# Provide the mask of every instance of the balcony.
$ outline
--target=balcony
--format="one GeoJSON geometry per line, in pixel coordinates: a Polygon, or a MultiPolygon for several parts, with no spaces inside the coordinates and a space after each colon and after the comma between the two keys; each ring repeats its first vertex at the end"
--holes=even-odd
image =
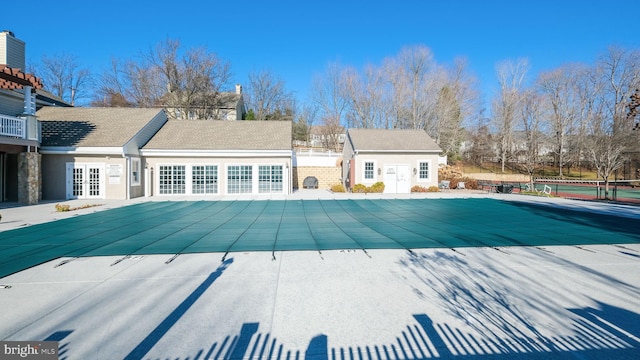
{"type": "Polygon", "coordinates": [[[17,139],[30,140],[40,142],[40,125],[35,117],[27,117],[26,119],[0,114],[0,136],[3,136],[17,139]]]}

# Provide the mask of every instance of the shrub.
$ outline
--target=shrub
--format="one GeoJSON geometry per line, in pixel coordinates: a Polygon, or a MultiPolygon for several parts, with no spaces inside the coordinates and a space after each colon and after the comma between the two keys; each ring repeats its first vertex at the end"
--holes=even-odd
{"type": "Polygon", "coordinates": [[[411,192],[416,192],[418,193],[427,192],[427,188],[424,187],[419,185],[415,185],[411,188],[411,192]]]}
{"type": "Polygon", "coordinates": [[[476,179],[471,178],[463,176],[463,171],[457,166],[445,165],[438,168],[438,181],[448,180],[450,183],[449,185],[451,189],[457,188],[459,182],[465,182],[465,189],[478,189],[478,184],[476,179]]]}
{"type": "Polygon", "coordinates": [[[331,186],[331,191],[334,192],[338,193],[342,193],[346,192],[346,191],[345,187],[341,184],[335,184],[331,186]]]}
{"type": "Polygon", "coordinates": [[[472,178],[465,177],[460,180],[463,181],[464,181],[466,190],[467,189],[471,189],[473,190],[478,189],[478,182],[477,180],[472,178]]]}
{"type": "Polygon", "coordinates": [[[71,210],[70,207],[70,205],[66,205],[56,204],[55,207],[57,212],[67,212],[71,210]]]}
{"type": "Polygon", "coordinates": [[[367,188],[365,185],[361,184],[355,184],[352,189],[352,192],[355,193],[365,193],[367,192],[367,188]]]}
{"type": "Polygon", "coordinates": [[[433,185],[435,186],[430,186],[427,190],[427,192],[439,192],[439,190],[438,186],[437,186],[433,185]]]}
{"type": "Polygon", "coordinates": [[[383,182],[376,182],[370,187],[366,189],[368,191],[366,192],[375,193],[383,193],[384,191],[385,186],[383,182]]]}
{"type": "Polygon", "coordinates": [[[458,178],[458,179],[463,177],[463,172],[461,168],[457,166],[447,165],[443,165],[438,168],[438,181],[447,180],[458,178]]]}
{"type": "Polygon", "coordinates": [[[85,209],[98,206],[101,206],[101,204],[85,204],[78,207],[70,207],[70,205],[56,204],[55,207],[57,212],[67,212],[76,210],[85,209]]]}

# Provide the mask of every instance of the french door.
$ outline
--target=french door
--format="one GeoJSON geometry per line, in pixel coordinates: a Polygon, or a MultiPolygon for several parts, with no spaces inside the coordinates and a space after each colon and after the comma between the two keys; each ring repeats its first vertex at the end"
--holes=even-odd
{"type": "Polygon", "coordinates": [[[67,163],[66,174],[66,195],[67,199],[81,199],[104,198],[104,164],[89,164],[67,163]]]}

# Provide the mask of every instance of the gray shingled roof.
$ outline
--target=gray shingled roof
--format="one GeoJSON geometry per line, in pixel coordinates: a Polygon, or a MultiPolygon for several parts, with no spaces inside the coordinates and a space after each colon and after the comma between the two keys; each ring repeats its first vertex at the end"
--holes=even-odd
{"type": "Polygon", "coordinates": [[[42,146],[89,147],[117,147],[125,145],[131,139],[162,110],[150,108],[78,108],[44,107],[35,113],[42,124],[42,146]]]}
{"type": "Polygon", "coordinates": [[[221,108],[236,109],[238,103],[242,95],[234,92],[223,92],[221,93],[220,94],[219,103],[218,107],[221,108]]]}
{"type": "Polygon", "coordinates": [[[290,121],[232,121],[210,120],[170,120],[163,127],[142,149],[149,150],[274,150],[291,150],[292,126],[290,121]]]}
{"type": "Polygon", "coordinates": [[[442,151],[436,143],[425,131],[421,130],[380,129],[349,129],[347,133],[353,145],[355,150],[362,151],[438,151],[442,151]]]}

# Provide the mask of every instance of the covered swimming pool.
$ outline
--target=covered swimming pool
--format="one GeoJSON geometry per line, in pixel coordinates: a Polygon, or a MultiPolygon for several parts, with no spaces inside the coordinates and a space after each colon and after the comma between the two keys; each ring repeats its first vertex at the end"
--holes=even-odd
{"type": "Polygon", "coordinates": [[[257,251],[271,252],[297,250],[320,251],[342,249],[398,249],[533,246],[606,244],[627,244],[640,242],[636,221],[608,214],[581,211],[533,203],[481,198],[451,199],[372,199],[212,201],[174,201],[146,202],[8,231],[0,233],[0,277],[58,258],[123,255],[164,254],[173,255],[208,252],[227,253],[257,251]]]}

